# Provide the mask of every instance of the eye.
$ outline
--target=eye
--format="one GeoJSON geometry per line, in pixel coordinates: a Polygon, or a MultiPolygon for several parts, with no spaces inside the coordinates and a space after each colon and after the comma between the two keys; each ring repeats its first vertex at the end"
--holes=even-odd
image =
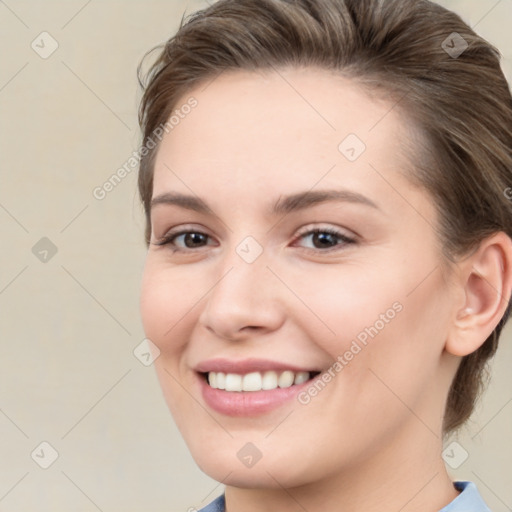
{"type": "Polygon", "coordinates": [[[184,230],[177,232],[167,234],[162,238],[153,243],[159,246],[170,245],[175,247],[175,251],[180,251],[190,249],[195,249],[205,245],[205,243],[210,237],[205,233],[195,230],[184,230]]]}
{"type": "Polygon", "coordinates": [[[307,249],[314,250],[321,250],[321,252],[327,252],[338,248],[338,246],[352,244],[356,243],[356,240],[347,236],[343,233],[333,228],[316,228],[301,234],[298,239],[303,240],[309,238],[313,246],[314,247],[306,247],[307,249]]]}

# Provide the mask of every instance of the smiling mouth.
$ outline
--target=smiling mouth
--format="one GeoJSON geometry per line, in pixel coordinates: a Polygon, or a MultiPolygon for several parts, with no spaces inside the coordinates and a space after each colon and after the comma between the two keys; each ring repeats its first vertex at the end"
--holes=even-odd
{"type": "Polygon", "coordinates": [[[310,372],[304,371],[295,372],[288,370],[280,371],[253,372],[242,374],[218,372],[214,372],[200,373],[211,388],[222,390],[229,392],[244,392],[271,390],[279,388],[287,388],[305,383],[320,374],[319,370],[310,372]]]}

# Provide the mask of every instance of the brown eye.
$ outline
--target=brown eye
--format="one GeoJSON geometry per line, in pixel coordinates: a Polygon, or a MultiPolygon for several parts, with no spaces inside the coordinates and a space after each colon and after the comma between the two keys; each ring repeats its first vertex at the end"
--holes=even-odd
{"type": "Polygon", "coordinates": [[[300,235],[299,239],[303,240],[310,238],[313,247],[305,247],[308,249],[315,250],[319,250],[322,252],[326,252],[329,250],[336,249],[337,247],[356,243],[354,239],[348,237],[339,231],[329,228],[319,228],[317,229],[311,230],[300,235]]]}
{"type": "Polygon", "coordinates": [[[174,240],[182,236],[184,237],[183,240],[184,245],[188,248],[194,248],[201,245],[206,239],[207,241],[208,236],[202,233],[194,232],[189,232],[173,237],[174,240]]]}
{"type": "Polygon", "coordinates": [[[331,233],[321,232],[317,232],[313,234],[312,239],[313,245],[316,245],[317,248],[326,248],[331,247],[337,245],[338,241],[337,240],[337,236],[331,233]]]}
{"type": "Polygon", "coordinates": [[[164,236],[162,239],[155,242],[155,245],[165,246],[166,245],[173,246],[174,250],[179,251],[199,248],[207,244],[208,239],[211,238],[207,234],[197,231],[191,231],[193,230],[185,231],[184,230],[176,233],[170,233],[164,236]]]}

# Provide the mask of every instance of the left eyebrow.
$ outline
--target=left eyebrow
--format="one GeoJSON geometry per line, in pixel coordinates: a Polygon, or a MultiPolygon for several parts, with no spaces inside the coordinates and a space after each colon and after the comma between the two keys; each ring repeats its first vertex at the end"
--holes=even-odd
{"type": "Polygon", "coordinates": [[[369,198],[357,192],[343,189],[341,190],[330,190],[308,191],[298,193],[286,196],[281,196],[273,207],[272,214],[286,214],[293,211],[301,210],[319,203],[330,201],[337,201],[353,203],[364,205],[380,210],[379,206],[369,198]]]}
{"type": "MultiPolygon", "coordinates": [[[[280,215],[304,209],[317,204],[329,201],[336,201],[353,203],[368,206],[380,210],[379,206],[373,201],[367,197],[354,191],[346,190],[320,190],[318,191],[305,191],[286,196],[280,196],[269,212],[273,215],[280,215]]],[[[174,205],[201,213],[212,214],[212,210],[204,200],[196,196],[188,195],[177,192],[167,192],[152,198],[151,203],[151,208],[160,204],[165,204],[174,205]]]]}

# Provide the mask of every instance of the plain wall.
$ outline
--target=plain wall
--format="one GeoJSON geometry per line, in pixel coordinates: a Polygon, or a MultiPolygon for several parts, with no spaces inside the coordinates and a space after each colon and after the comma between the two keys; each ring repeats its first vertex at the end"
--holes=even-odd
{"type": "MultiPolygon", "coordinates": [[[[0,38],[2,62],[0,69],[0,222],[2,237],[0,257],[0,511],[185,511],[205,504],[223,491],[221,486],[198,470],[172,421],[152,367],[143,365],[132,353],[144,337],[139,315],[138,295],[145,254],[142,216],[136,193],[136,167],[100,201],[92,192],[128,161],[140,142],[136,116],[139,94],[135,68],[145,52],[174,34],[184,12],[191,13],[207,3],[177,0],[156,1],[84,0],[8,1],[0,3],[0,38]],[[51,448],[40,443],[47,442],[58,452],[58,458],[47,470],[39,466],[51,460],[51,448]],[[59,46],[47,59],[40,56],[54,45],[45,30],[59,46]]],[[[494,512],[512,510],[512,377],[512,330],[508,325],[494,363],[492,382],[467,431],[455,438],[469,458],[451,473],[454,479],[474,480],[494,512]]],[[[512,0],[443,1],[504,53],[503,69],[512,79],[512,0]]]]}

